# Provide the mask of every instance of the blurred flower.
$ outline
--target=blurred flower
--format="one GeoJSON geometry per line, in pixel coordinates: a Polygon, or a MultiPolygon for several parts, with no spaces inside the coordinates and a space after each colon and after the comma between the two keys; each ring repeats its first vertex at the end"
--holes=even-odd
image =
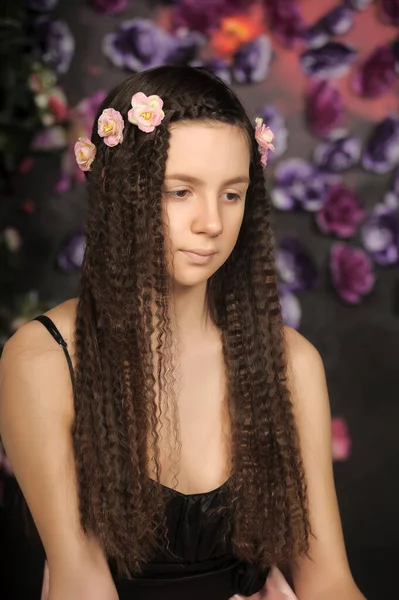
{"type": "Polygon", "coordinates": [[[87,138],[79,137],[78,141],[75,144],[74,149],[75,153],[76,161],[79,167],[83,171],[91,171],[91,166],[96,154],[96,146],[87,138]]]}
{"type": "Polygon", "coordinates": [[[80,233],[77,233],[70,237],[70,238],[58,254],[57,261],[58,266],[63,272],[70,273],[76,271],[82,266],[85,252],[85,240],[84,235],[80,233]]]}
{"type": "Polygon", "coordinates": [[[284,324],[293,328],[298,329],[300,325],[302,316],[302,311],[300,303],[298,298],[292,293],[288,291],[282,291],[279,293],[282,313],[282,317],[284,324]]]}
{"type": "Polygon", "coordinates": [[[94,119],[100,106],[108,93],[104,90],[98,90],[90,95],[80,100],[78,104],[71,108],[69,112],[69,117],[74,127],[78,127],[80,136],[84,134],[84,138],[90,135],[94,119]]]}
{"type": "Polygon", "coordinates": [[[375,49],[369,57],[356,70],[353,76],[352,83],[352,87],[355,92],[361,96],[368,98],[374,98],[379,96],[386,92],[393,84],[397,77],[395,70],[395,58],[391,44],[386,44],[375,49]]]}
{"type": "Polygon", "coordinates": [[[65,21],[58,20],[54,20],[46,16],[41,16],[34,21],[33,28],[33,33],[35,40],[33,51],[34,56],[50,68],[55,70],[57,73],[62,74],[68,71],[75,47],[74,39],[68,25],[65,21]]]}
{"type": "Polygon", "coordinates": [[[116,14],[122,12],[127,6],[130,0],[92,0],[92,3],[97,10],[106,14],[116,14]]]}
{"type": "Polygon", "coordinates": [[[316,222],[323,233],[327,234],[331,233],[336,235],[341,238],[347,238],[352,236],[356,233],[359,223],[365,218],[365,212],[355,191],[340,185],[331,188],[327,199],[321,210],[316,215],[316,222]]]}
{"type": "Polygon", "coordinates": [[[381,20],[389,25],[395,26],[399,26],[399,3],[394,0],[379,0],[379,9],[381,20]]]}
{"type": "Polygon", "coordinates": [[[365,10],[368,6],[374,2],[374,0],[345,0],[346,4],[350,7],[354,9],[354,10],[361,11],[365,10]]]}
{"type": "Polygon", "coordinates": [[[307,50],[301,54],[300,61],[302,69],[305,75],[314,77],[325,78],[339,77],[347,73],[351,64],[355,60],[357,53],[354,47],[348,44],[336,42],[329,42],[321,47],[313,48],[307,50]]]}
{"type": "Polygon", "coordinates": [[[254,20],[250,15],[231,15],[223,18],[218,28],[214,30],[210,36],[210,47],[216,57],[223,58],[230,58],[243,46],[253,41],[263,33],[262,23],[254,20]]]}
{"type": "Polygon", "coordinates": [[[309,45],[314,47],[322,45],[329,41],[331,37],[342,35],[347,33],[352,28],[354,21],[354,14],[352,9],[344,5],[339,5],[328,12],[313,25],[306,30],[305,37],[306,40],[309,45]]]}
{"type": "Polygon", "coordinates": [[[42,123],[45,127],[49,127],[57,123],[63,122],[66,118],[68,113],[68,108],[67,99],[64,92],[57,86],[50,89],[47,89],[42,92],[35,95],[34,99],[36,104],[39,109],[39,115],[42,123]]]}
{"type": "Polygon", "coordinates": [[[201,3],[196,0],[179,0],[175,4],[173,11],[173,22],[176,28],[180,27],[206,34],[218,27],[223,17],[236,13],[246,11],[250,2],[246,0],[201,0],[201,3]]]}
{"type": "Polygon", "coordinates": [[[389,188],[385,195],[384,200],[385,205],[395,209],[399,207],[399,168],[397,168],[393,175],[393,177],[389,188]]]}
{"type": "Polygon", "coordinates": [[[319,144],[315,149],[313,159],[316,166],[322,171],[337,173],[350,169],[357,164],[360,158],[361,150],[360,140],[356,137],[348,134],[344,130],[340,130],[332,134],[329,139],[319,144]]]}
{"type": "Polygon", "coordinates": [[[64,149],[68,143],[65,127],[59,125],[55,125],[46,128],[38,132],[38,133],[34,138],[31,145],[32,150],[41,151],[47,151],[64,149]]]}
{"type": "Polygon", "coordinates": [[[12,227],[8,227],[1,232],[1,237],[3,238],[5,245],[9,252],[13,253],[17,252],[20,248],[22,244],[22,240],[20,234],[18,230],[12,227]]]}
{"type": "Polygon", "coordinates": [[[55,86],[57,82],[57,78],[55,73],[50,69],[43,66],[35,62],[34,66],[34,70],[29,77],[28,82],[30,89],[37,94],[46,93],[55,86]]]}
{"type": "Polygon", "coordinates": [[[274,159],[284,154],[287,148],[288,135],[288,131],[284,117],[281,114],[275,106],[271,105],[265,105],[259,112],[260,116],[268,125],[275,135],[274,144],[275,149],[273,154],[269,157],[270,163],[274,159]]]}
{"type": "Polygon", "coordinates": [[[285,46],[290,47],[294,46],[297,42],[303,39],[304,29],[304,24],[298,3],[294,0],[266,0],[266,6],[268,13],[270,29],[276,36],[277,39],[285,46]]]}
{"type": "Polygon", "coordinates": [[[362,228],[362,240],[364,248],[368,251],[376,263],[383,266],[394,264],[398,262],[399,256],[399,223],[397,211],[383,204],[376,204],[362,228]]]}
{"type": "Polygon", "coordinates": [[[113,147],[122,142],[123,138],[124,121],[120,112],[112,108],[108,108],[103,110],[98,120],[98,135],[104,139],[104,143],[108,146],[113,147]]]}
{"type": "Polygon", "coordinates": [[[333,285],[341,299],[350,304],[358,304],[364,295],[368,294],[374,288],[375,280],[371,260],[367,254],[362,249],[354,248],[342,243],[336,243],[331,247],[330,260],[330,266],[333,285]]]}
{"type": "Polygon", "coordinates": [[[281,283],[279,287],[281,293],[308,290],[314,287],[318,278],[318,274],[316,265],[308,250],[297,238],[288,236],[283,238],[278,246],[276,254],[276,271],[281,283]]]}
{"type": "Polygon", "coordinates": [[[364,150],[362,158],[363,165],[366,170],[378,173],[386,173],[393,169],[399,162],[399,117],[395,115],[391,115],[387,117],[376,126],[364,150]]]}
{"type": "Polygon", "coordinates": [[[323,136],[327,135],[342,122],[344,106],[340,91],[328,80],[310,80],[306,102],[306,115],[310,130],[317,136],[323,136]]]}
{"type": "Polygon", "coordinates": [[[175,44],[167,59],[167,64],[180,65],[190,65],[195,61],[199,50],[206,42],[206,38],[200,34],[194,31],[178,30],[174,35],[174,40],[175,44]]]}
{"type": "Polygon", "coordinates": [[[58,1],[59,0],[27,0],[27,8],[40,12],[46,12],[51,10],[57,5],[58,1]]]}
{"type": "Polygon", "coordinates": [[[232,71],[235,81],[240,84],[247,83],[258,83],[264,80],[268,73],[272,57],[272,46],[269,38],[265,35],[261,35],[260,37],[242,46],[234,56],[232,71]]]}
{"type": "Polygon", "coordinates": [[[120,23],[117,32],[105,35],[103,42],[103,52],[111,61],[116,66],[122,68],[127,68],[133,71],[140,71],[165,64],[169,56],[176,48],[176,43],[172,35],[166,31],[158,27],[150,19],[141,19],[137,18],[120,23]]]}
{"type": "Polygon", "coordinates": [[[294,158],[282,161],[278,164],[275,170],[275,184],[272,191],[272,200],[273,204],[277,209],[285,211],[297,208],[302,208],[307,211],[312,212],[320,210],[327,197],[328,191],[331,184],[325,174],[319,172],[313,165],[299,158],[294,158]]]}
{"type": "Polygon", "coordinates": [[[334,461],[343,461],[348,459],[350,455],[351,449],[351,441],[346,421],[342,418],[332,418],[332,457],[334,461]]]}

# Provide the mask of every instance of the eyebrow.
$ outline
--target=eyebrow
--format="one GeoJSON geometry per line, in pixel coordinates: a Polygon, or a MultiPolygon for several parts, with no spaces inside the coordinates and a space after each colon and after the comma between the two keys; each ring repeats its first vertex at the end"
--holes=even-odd
{"type": "MultiPolygon", "coordinates": [[[[203,184],[203,181],[195,177],[183,174],[173,174],[165,176],[165,179],[168,180],[170,179],[182,181],[195,184],[203,184]]],[[[239,176],[223,182],[223,186],[230,184],[241,183],[249,183],[250,181],[248,177],[243,175],[244,176],[239,176]]]]}

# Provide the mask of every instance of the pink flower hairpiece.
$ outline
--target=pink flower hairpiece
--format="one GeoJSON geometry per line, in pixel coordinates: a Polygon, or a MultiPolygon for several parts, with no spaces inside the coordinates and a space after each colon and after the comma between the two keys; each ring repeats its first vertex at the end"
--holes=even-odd
{"type": "Polygon", "coordinates": [[[137,125],[140,130],[146,133],[152,132],[162,121],[165,115],[162,109],[163,105],[162,99],[156,95],[146,96],[143,92],[138,92],[132,96],[131,102],[132,106],[128,113],[128,119],[130,123],[137,125]]]}
{"type": "Polygon", "coordinates": [[[96,154],[96,148],[94,144],[87,138],[79,137],[77,141],[74,146],[75,157],[79,168],[83,171],[91,171],[91,166],[96,154]]]}
{"type": "Polygon", "coordinates": [[[112,108],[105,108],[98,120],[98,135],[103,138],[106,145],[110,147],[114,147],[123,141],[124,120],[120,112],[112,108]]]}
{"type": "MultiPolygon", "coordinates": [[[[132,107],[128,112],[128,121],[133,124],[137,125],[140,130],[146,133],[150,133],[161,123],[164,118],[163,103],[162,99],[156,95],[146,96],[143,92],[138,92],[132,96],[131,103],[132,107]]],[[[120,112],[112,108],[105,108],[98,120],[98,135],[103,138],[105,144],[110,147],[114,147],[123,141],[124,120],[120,112]]],[[[79,168],[83,171],[90,171],[92,163],[96,154],[96,147],[89,139],[80,137],[74,146],[75,156],[79,168]]]]}
{"type": "Polygon", "coordinates": [[[261,155],[261,164],[265,167],[267,163],[268,150],[273,151],[275,150],[273,143],[275,137],[273,133],[269,127],[264,124],[262,118],[256,118],[255,121],[256,122],[255,135],[256,140],[259,146],[259,151],[261,155]]]}

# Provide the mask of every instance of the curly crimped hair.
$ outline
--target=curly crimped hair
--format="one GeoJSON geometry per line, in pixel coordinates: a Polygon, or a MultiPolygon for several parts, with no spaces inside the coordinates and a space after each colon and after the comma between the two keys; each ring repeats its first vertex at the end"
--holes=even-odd
{"type": "Polygon", "coordinates": [[[73,436],[82,529],[95,535],[121,575],[129,578],[149,561],[160,544],[167,543],[165,519],[165,496],[152,479],[160,480],[160,440],[167,426],[169,446],[177,479],[180,438],[176,404],[174,335],[170,321],[170,296],[165,251],[166,231],[162,199],[171,123],[190,120],[217,121],[233,125],[245,132],[251,152],[250,177],[243,222],[235,248],[223,266],[207,282],[207,302],[211,318],[221,332],[228,383],[226,395],[231,424],[231,473],[226,488],[233,515],[230,534],[235,556],[266,568],[272,564],[283,564],[308,551],[309,525],[305,477],[290,397],[285,382],[286,365],[281,314],[276,284],[270,208],[253,127],[236,95],[219,78],[203,70],[186,67],[160,67],[131,76],[112,91],[98,110],[91,138],[98,151],[87,179],[88,207],[86,222],[86,249],[82,270],[75,331],[76,380],[73,436]],[[138,91],[163,98],[165,117],[152,133],[144,133],[126,121],[131,98],[138,91]],[[120,111],[125,120],[124,141],[116,147],[107,147],[97,133],[97,119],[105,107],[120,111]]]}

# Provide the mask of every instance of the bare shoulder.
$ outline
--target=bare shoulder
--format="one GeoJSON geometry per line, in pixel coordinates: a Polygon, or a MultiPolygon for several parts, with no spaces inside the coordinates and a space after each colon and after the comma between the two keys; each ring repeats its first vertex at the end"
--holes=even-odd
{"type": "Polygon", "coordinates": [[[287,366],[287,371],[288,379],[296,382],[308,379],[310,373],[314,377],[318,375],[324,376],[324,369],[322,359],[318,351],[312,343],[307,340],[304,336],[292,328],[288,327],[284,327],[284,336],[286,352],[287,366]]]}
{"type": "MultiPolygon", "coordinates": [[[[69,369],[62,349],[56,342],[43,325],[37,321],[30,321],[20,327],[6,343],[4,347],[0,362],[0,387],[3,413],[6,409],[7,399],[12,400],[13,410],[23,409],[23,404],[36,392],[36,397],[58,399],[58,409],[66,408],[72,418],[71,387],[69,369]],[[52,390],[52,395],[46,394],[47,389],[52,390]]],[[[73,337],[76,308],[76,299],[65,302],[53,308],[45,314],[50,317],[66,341],[73,361],[74,350],[73,345],[73,337]]]]}
{"type": "MultiPolygon", "coordinates": [[[[31,356],[36,356],[45,353],[50,349],[57,347],[55,341],[49,334],[45,327],[37,321],[32,320],[22,325],[18,329],[5,344],[5,355],[11,353],[26,357],[31,356]]],[[[76,298],[66,301],[52,308],[44,314],[51,318],[57,328],[66,341],[71,354],[73,354],[73,342],[77,300],[76,298]]]]}

